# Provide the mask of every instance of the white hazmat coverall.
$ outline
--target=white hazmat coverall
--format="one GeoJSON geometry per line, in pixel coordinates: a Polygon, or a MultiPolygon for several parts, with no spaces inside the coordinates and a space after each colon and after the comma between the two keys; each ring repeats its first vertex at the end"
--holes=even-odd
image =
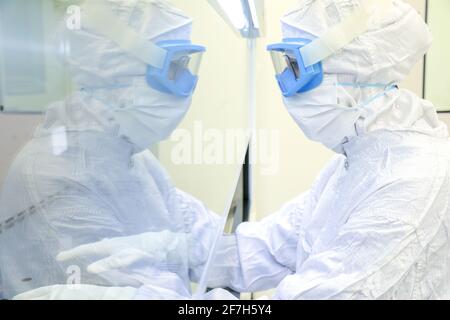
{"type": "MultiPolygon", "coordinates": [[[[34,289],[53,285],[80,284],[90,285],[84,298],[95,296],[100,297],[133,298],[138,293],[130,287],[147,286],[144,290],[147,298],[189,296],[190,281],[199,278],[213,240],[221,225],[221,219],[206,209],[202,203],[174,186],[162,166],[147,148],[168,137],[181,121],[189,109],[191,97],[181,98],[152,89],[145,81],[147,65],[125,51],[110,39],[83,25],[82,30],[68,30],[63,20],[57,32],[68,47],[66,61],[78,90],[64,100],[50,105],[44,122],[36,131],[33,138],[17,156],[6,179],[0,198],[0,268],[4,299],[34,289]],[[146,279],[131,285],[125,281],[122,273],[87,272],[85,267],[93,263],[87,257],[66,262],[57,259],[58,253],[85,244],[112,238],[136,235],[147,255],[147,262],[144,266],[133,259],[138,251],[128,251],[116,246],[122,258],[126,256],[137,274],[145,267],[146,279]],[[137,235],[144,234],[150,235],[145,239],[137,235]],[[98,287],[99,293],[95,295],[94,286],[98,287]]],[[[108,4],[115,15],[149,41],[174,40],[189,40],[192,27],[191,19],[161,0],[107,0],[108,4]]],[[[61,294],[63,298],[74,296],[61,294]]]]}
{"type": "MultiPolygon", "coordinates": [[[[234,239],[229,239],[229,249],[218,260],[229,267],[221,279],[217,277],[215,285],[227,285],[239,291],[259,291],[276,287],[275,299],[450,299],[450,147],[446,125],[439,121],[434,106],[408,90],[398,89],[387,90],[365,85],[370,83],[399,84],[428,49],[431,43],[431,36],[423,20],[411,6],[401,1],[394,1],[390,14],[339,52],[323,61],[325,82],[316,89],[284,100],[288,111],[307,136],[338,152],[317,178],[311,189],[285,205],[280,211],[259,222],[241,224],[234,239]],[[358,118],[347,117],[347,111],[355,107],[360,113],[358,118]],[[336,83],[350,83],[354,85],[340,86],[336,83]],[[240,262],[233,269],[233,261],[240,262]]],[[[301,1],[300,5],[282,18],[284,38],[320,37],[329,27],[345,18],[362,1],[301,1]]]]}
{"type": "MultiPolygon", "coordinates": [[[[317,89],[284,100],[287,110],[308,137],[338,153],[319,175],[310,190],[289,202],[278,212],[259,222],[241,224],[234,236],[224,238],[215,258],[216,263],[210,273],[210,287],[230,287],[238,291],[249,292],[276,288],[275,299],[441,299],[450,298],[450,245],[449,241],[450,215],[449,201],[450,189],[450,149],[447,127],[440,121],[432,104],[419,98],[412,92],[390,86],[400,83],[431,45],[431,36],[423,20],[413,8],[401,1],[395,1],[390,14],[337,53],[323,61],[324,81],[317,89]],[[385,84],[386,90],[372,84],[385,84]],[[354,109],[359,114],[353,117],[354,109]]],[[[363,0],[349,0],[333,1],[302,1],[297,8],[282,18],[284,38],[316,38],[350,14],[363,0]]],[[[102,247],[98,244],[92,244],[90,250],[102,247]]],[[[126,238],[115,241],[127,242],[126,238]]],[[[73,251],[66,254],[77,256],[73,251]]]]}

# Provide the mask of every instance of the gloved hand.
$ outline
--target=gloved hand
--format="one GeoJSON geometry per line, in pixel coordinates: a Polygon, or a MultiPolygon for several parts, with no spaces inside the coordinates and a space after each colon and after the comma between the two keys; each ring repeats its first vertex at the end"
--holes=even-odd
{"type": "MultiPolygon", "coordinates": [[[[111,263],[115,260],[110,258],[121,252],[133,249],[137,250],[141,253],[145,253],[145,257],[159,262],[163,262],[170,258],[175,259],[175,261],[182,261],[188,257],[188,253],[187,248],[189,248],[190,238],[188,234],[180,233],[174,233],[170,231],[164,231],[160,232],[150,232],[127,237],[122,237],[107,239],[98,242],[82,245],[77,247],[60,253],[57,257],[57,261],[68,261],[81,258],[99,262],[96,264],[89,266],[94,269],[102,265],[111,263]]],[[[129,263],[133,262],[137,257],[132,254],[128,255],[129,263]]]]}
{"type": "Polygon", "coordinates": [[[56,285],[54,286],[48,286],[29,291],[18,295],[13,298],[13,300],[126,300],[133,299],[136,295],[139,289],[128,287],[103,287],[91,285],[56,285]]]}
{"type": "Polygon", "coordinates": [[[69,261],[79,259],[85,259],[92,262],[87,268],[88,272],[102,277],[114,286],[129,286],[133,287],[150,286],[156,286],[180,293],[184,296],[189,295],[188,262],[189,242],[186,234],[177,234],[167,231],[157,233],[147,233],[134,236],[109,239],[94,243],[83,245],[61,253],[56,258],[60,261],[69,261]]]}
{"type": "MultiPolygon", "coordinates": [[[[80,285],[59,285],[43,287],[20,294],[12,298],[15,300],[155,300],[157,299],[186,300],[194,299],[189,295],[185,295],[152,285],[144,286],[138,289],[130,287],[103,287],[91,285],[80,285]]],[[[200,297],[200,300],[238,300],[230,293],[223,289],[215,289],[200,297]]]]}

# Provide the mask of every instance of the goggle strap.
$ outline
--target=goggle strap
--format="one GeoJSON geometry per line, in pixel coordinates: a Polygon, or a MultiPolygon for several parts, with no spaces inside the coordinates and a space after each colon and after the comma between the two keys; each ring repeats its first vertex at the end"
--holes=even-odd
{"type": "Polygon", "coordinates": [[[125,51],[147,64],[160,69],[164,68],[164,64],[167,53],[167,51],[148,40],[143,39],[139,34],[125,23],[119,20],[110,7],[104,0],[97,0],[95,1],[86,1],[85,3],[82,21],[83,25],[93,29],[109,39],[113,41],[125,51]]]}
{"type": "Polygon", "coordinates": [[[308,67],[320,62],[332,55],[339,50],[343,48],[369,29],[369,23],[371,15],[369,10],[374,6],[378,7],[381,15],[386,15],[392,4],[392,0],[367,0],[366,3],[357,9],[355,9],[353,13],[343,21],[330,29],[322,36],[303,47],[300,50],[303,60],[305,66],[308,67]]]}

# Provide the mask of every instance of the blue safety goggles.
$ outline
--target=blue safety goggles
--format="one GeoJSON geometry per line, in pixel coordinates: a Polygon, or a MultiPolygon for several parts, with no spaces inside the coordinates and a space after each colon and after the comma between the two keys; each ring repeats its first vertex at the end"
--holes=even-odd
{"type": "Polygon", "coordinates": [[[343,48],[368,30],[373,22],[384,18],[393,8],[393,0],[367,0],[357,8],[342,21],[329,29],[319,37],[312,40],[300,38],[288,38],[279,43],[268,46],[268,50],[271,53],[276,72],[276,77],[283,95],[288,97],[309,91],[319,86],[323,80],[323,71],[322,62],[343,48]]]}
{"type": "Polygon", "coordinates": [[[135,30],[126,23],[117,18],[116,14],[112,11],[107,1],[103,0],[97,0],[95,1],[85,1],[84,8],[83,25],[92,29],[114,42],[126,52],[130,55],[138,59],[147,65],[146,79],[149,86],[160,91],[182,97],[190,96],[195,89],[198,81],[198,72],[203,54],[206,50],[205,47],[193,44],[187,40],[171,40],[155,43],[144,38],[135,30]]]}
{"type": "Polygon", "coordinates": [[[191,95],[195,89],[198,82],[198,73],[203,54],[207,48],[199,45],[193,45],[190,41],[180,40],[167,40],[155,44],[166,51],[164,62],[160,68],[152,65],[148,65],[146,78],[148,85],[159,91],[183,97],[191,95]]]}
{"type": "Polygon", "coordinates": [[[281,43],[273,44],[268,46],[267,49],[271,54],[276,73],[276,78],[283,95],[287,97],[293,96],[299,93],[303,93],[311,90],[319,86],[323,80],[323,69],[321,61],[309,66],[305,66],[305,60],[302,56],[301,52],[301,48],[305,46],[311,42],[311,40],[299,38],[287,38],[281,43]]]}

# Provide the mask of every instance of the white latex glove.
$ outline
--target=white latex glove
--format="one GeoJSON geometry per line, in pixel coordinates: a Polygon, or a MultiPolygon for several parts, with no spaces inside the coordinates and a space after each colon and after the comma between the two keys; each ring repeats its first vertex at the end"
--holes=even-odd
{"type": "MultiPolygon", "coordinates": [[[[87,259],[91,261],[96,261],[100,263],[99,265],[92,265],[92,269],[101,266],[102,259],[106,259],[123,251],[138,250],[134,252],[145,253],[146,257],[157,262],[167,262],[168,258],[174,258],[180,261],[188,256],[188,251],[190,239],[189,235],[182,233],[175,233],[168,231],[152,232],[126,237],[122,237],[107,239],[98,242],[82,245],[70,250],[62,252],[57,256],[57,261],[68,261],[76,259],[87,259]]],[[[130,259],[129,263],[133,262],[137,257],[131,253],[128,257],[130,259]]]]}
{"type": "Polygon", "coordinates": [[[13,300],[128,300],[133,299],[136,295],[139,289],[128,287],[103,287],[91,285],[83,285],[59,285],[44,287],[29,291],[18,295],[13,298],[13,300]]]}
{"type": "Polygon", "coordinates": [[[61,262],[82,259],[93,261],[87,268],[87,272],[99,275],[114,286],[125,286],[140,287],[144,285],[157,285],[178,292],[184,287],[183,280],[187,283],[187,279],[182,279],[176,275],[188,276],[188,254],[189,250],[188,235],[182,234],[177,234],[167,231],[157,233],[147,233],[134,236],[106,239],[95,243],[83,245],[67,251],[61,252],[56,259],[61,262]]]}
{"type": "MultiPolygon", "coordinates": [[[[114,286],[128,286],[140,288],[135,299],[192,299],[189,289],[188,269],[189,257],[189,249],[194,244],[188,243],[192,240],[187,234],[177,234],[167,231],[158,233],[147,233],[134,236],[109,239],[94,243],[80,246],[60,253],[57,258],[60,261],[68,261],[76,259],[86,259],[93,262],[86,268],[89,273],[96,274],[105,279],[114,286]],[[180,275],[186,275],[185,279],[181,279],[180,275]]],[[[234,296],[222,289],[216,289],[196,299],[207,300],[237,300],[234,296]]]]}
{"type": "MultiPolygon", "coordinates": [[[[12,300],[157,300],[169,299],[172,300],[192,300],[192,296],[188,295],[184,296],[166,289],[151,285],[142,287],[140,289],[128,287],[103,287],[91,285],[83,285],[59,285],[44,287],[29,291],[15,296],[12,300]]],[[[200,300],[238,300],[230,293],[223,289],[216,289],[204,295],[200,300]]]]}
{"type": "Polygon", "coordinates": [[[203,296],[201,300],[239,300],[239,299],[228,291],[224,289],[219,288],[210,291],[203,295],[203,296]]]}

